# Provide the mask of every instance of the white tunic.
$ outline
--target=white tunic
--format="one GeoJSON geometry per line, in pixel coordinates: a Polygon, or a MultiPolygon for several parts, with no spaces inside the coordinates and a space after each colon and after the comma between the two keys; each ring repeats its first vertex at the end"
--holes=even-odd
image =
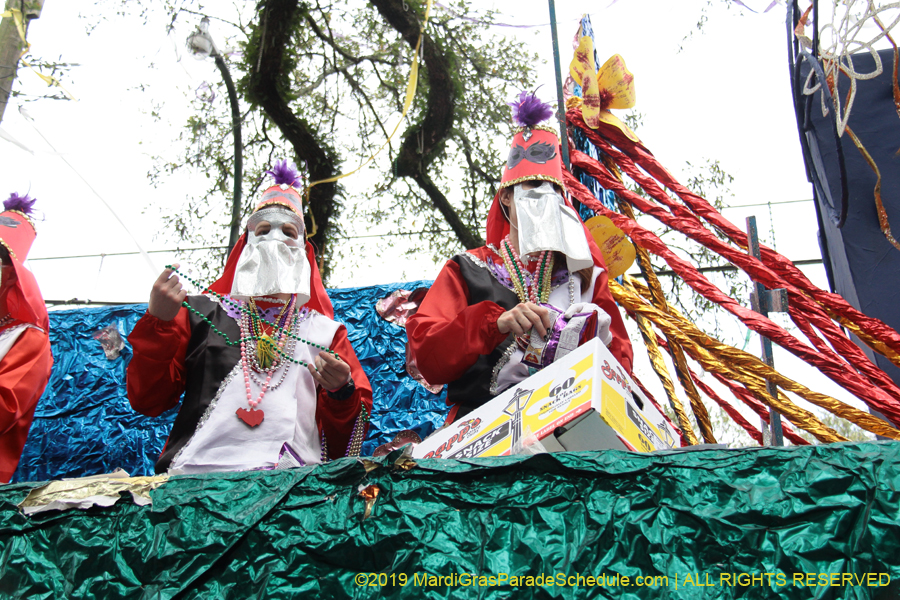
{"type": "MultiPolygon", "coordinates": [[[[255,427],[249,426],[235,414],[238,409],[250,409],[240,361],[223,382],[192,437],[171,463],[169,473],[202,473],[216,471],[234,471],[275,468],[279,461],[279,456],[285,443],[306,464],[320,463],[322,449],[316,421],[317,392],[315,381],[306,367],[283,359],[283,364],[273,373],[270,385],[274,385],[281,379],[284,369],[289,369],[278,387],[265,393],[256,409],[264,411],[264,421],[255,427]]],[[[329,348],[340,324],[311,310],[311,313],[293,329],[297,336],[329,348]]],[[[311,363],[321,350],[297,341],[292,357],[311,363]]],[[[252,400],[258,399],[262,387],[251,379],[252,400]]],[[[256,374],[258,381],[265,382],[265,374],[256,374]]]]}
{"type": "Polygon", "coordinates": [[[15,343],[27,328],[32,327],[39,329],[41,329],[31,325],[23,323],[8,328],[0,332],[0,360],[2,360],[15,343]]]}

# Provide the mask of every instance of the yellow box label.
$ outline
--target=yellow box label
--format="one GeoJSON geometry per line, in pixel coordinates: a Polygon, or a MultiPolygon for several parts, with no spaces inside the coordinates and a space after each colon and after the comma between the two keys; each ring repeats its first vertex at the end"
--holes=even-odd
{"type": "Polygon", "coordinates": [[[509,454],[514,446],[530,435],[542,438],[558,427],[567,423],[590,408],[593,392],[594,366],[594,355],[589,355],[568,369],[557,378],[532,391],[524,388],[517,389],[502,411],[494,420],[480,428],[480,433],[459,450],[447,448],[440,452],[446,458],[465,458],[477,456],[499,456],[509,454]]]}
{"type": "Polygon", "coordinates": [[[625,398],[608,383],[603,381],[601,396],[602,406],[601,415],[608,424],[620,434],[631,447],[638,451],[645,452],[670,447],[674,441],[666,438],[671,438],[666,431],[664,435],[635,408],[626,404],[625,398]]]}

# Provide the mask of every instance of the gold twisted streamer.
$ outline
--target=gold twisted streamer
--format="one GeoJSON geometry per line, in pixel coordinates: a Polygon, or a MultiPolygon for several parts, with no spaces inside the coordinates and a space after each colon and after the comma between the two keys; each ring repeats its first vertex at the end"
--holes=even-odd
{"type": "Polygon", "coordinates": [[[839,322],[852,333],[874,350],[887,358],[896,365],[900,367],[900,354],[883,342],[871,336],[861,329],[860,326],[850,319],[834,313],[826,308],[828,315],[834,320],[839,322]]]}
{"type": "MultiPolygon", "coordinates": [[[[677,310],[670,307],[670,314],[676,321],[676,325],[698,344],[720,360],[727,366],[732,365],[736,366],[733,379],[746,385],[746,380],[753,380],[756,386],[761,386],[766,389],[762,396],[758,396],[761,401],[768,403],[771,397],[765,386],[768,379],[772,379],[776,385],[794,393],[808,401],[852,422],[857,422],[841,413],[843,408],[858,412],[870,425],[878,427],[880,432],[885,422],[879,419],[873,419],[869,413],[857,409],[829,396],[815,392],[781,374],[761,361],[758,357],[723,343],[709,336],[693,324],[677,310]]],[[[628,283],[646,300],[650,302],[650,290],[632,277],[628,283]]],[[[779,391],[781,402],[792,402],[779,391]]],[[[890,437],[896,434],[878,434],[890,437]]],[[[897,431],[888,426],[888,431],[897,431]]]]}
{"type": "Polygon", "coordinates": [[[727,362],[714,355],[710,348],[701,346],[693,340],[673,322],[673,316],[663,313],[643,300],[644,299],[615,282],[610,282],[610,287],[614,297],[618,302],[633,312],[641,314],[655,323],[663,332],[679,340],[694,359],[707,371],[719,373],[731,379],[738,380],[749,388],[757,397],[762,398],[799,427],[809,432],[822,442],[846,441],[843,437],[821,423],[814,414],[788,402],[773,398],[767,394],[764,382],[756,377],[741,377],[742,373],[735,372],[742,366],[736,361],[727,362]]]}
{"type": "MultiPolygon", "coordinates": [[[[795,424],[825,442],[846,441],[843,437],[824,425],[811,413],[795,405],[780,393],[777,399],[768,395],[765,389],[765,380],[769,379],[784,390],[789,391],[872,433],[900,441],[900,431],[867,412],[848,405],[834,398],[811,390],[776,371],[754,356],[725,344],[708,336],[682,316],[663,313],[651,306],[639,295],[629,292],[615,282],[611,282],[611,288],[615,285],[614,297],[630,309],[644,315],[664,331],[669,330],[687,342],[685,346],[696,360],[708,371],[730,376],[745,385],[795,424]],[[616,294],[623,296],[620,301],[616,294]]],[[[644,292],[649,296],[649,291],[644,288],[644,292]]],[[[638,284],[635,289],[642,287],[638,284]]]]}
{"type": "MultiPolygon", "coordinates": [[[[715,372],[729,379],[742,384],[762,403],[772,406],[776,405],[769,394],[766,379],[753,373],[730,368],[738,363],[732,359],[724,360],[721,354],[720,349],[733,350],[740,353],[744,352],[723,344],[714,338],[710,338],[700,331],[676,309],[669,306],[669,313],[681,331],[689,330],[685,335],[706,336],[699,344],[722,366],[719,370],[711,369],[704,365],[707,371],[715,372]]],[[[652,302],[651,294],[648,288],[633,278],[628,277],[625,288],[628,293],[638,293],[647,303],[652,302]]],[[[813,432],[823,442],[846,441],[843,437],[828,429],[834,436],[827,433],[820,436],[813,432]]],[[[781,402],[790,406],[794,406],[792,402],[779,391],[781,402]]],[[[703,364],[697,357],[697,351],[691,352],[691,357],[703,364]]],[[[692,339],[691,346],[696,345],[692,339]]]]}
{"type": "Polygon", "coordinates": [[[649,321],[640,315],[636,315],[636,320],[643,338],[653,369],[664,388],[672,408],[675,413],[681,429],[689,445],[698,445],[698,440],[691,426],[690,421],[679,398],[677,397],[673,382],[670,376],[657,341],[655,333],[652,329],[649,321]]]}
{"type": "MultiPolygon", "coordinates": [[[[691,406],[702,436],[705,442],[713,444],[717,442],[713,432],[709,415],[697,389],[689,375],[689,370],[683,349],[673,338],[666,334],[671,355],[675,364],[676,374],[689,399],[691,406]]],[[[658,279],[653,271],[648,252],[635,243],[636,252],[640,267],[650,287],[652,302],[660,311],[666,312],[669,307],[658,279]]],[[[619,201],[620,210],[629,218],[635,221],[635,217],[632,207],[624,201],[619,201]]],[[[680,402],[674,394],[674,388],[673,393],[669,398],[680,421],[679,407],[684,412],[680,402]]],[[[681,425],[690,424],[686,418],[681,425]]]]}

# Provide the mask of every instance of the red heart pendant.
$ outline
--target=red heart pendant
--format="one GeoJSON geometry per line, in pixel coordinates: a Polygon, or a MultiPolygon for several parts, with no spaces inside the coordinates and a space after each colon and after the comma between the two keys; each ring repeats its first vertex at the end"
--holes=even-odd
{"type": "Polygon", "coordinates": [[[263,420],[264,416],[264,411],[255,409],[248,410],[240,407],[236,412],[236,415],[249,426],[252,427],[258,426],[263,420]]]}

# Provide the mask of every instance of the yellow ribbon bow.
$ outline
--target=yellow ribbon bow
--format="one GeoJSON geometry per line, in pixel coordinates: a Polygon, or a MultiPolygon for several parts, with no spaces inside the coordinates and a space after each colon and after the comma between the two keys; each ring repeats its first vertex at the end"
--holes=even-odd
{"type": "Polygon", "coordinates": [[[609,109],[626,109],[635,106],[636,98],[633,74],[628,70],[622,57],[616,53],[597,70],[595,66],[593,42],[589,36],[582,36],[570,66],[570,74],[575,82],[582,87],[582,113],[585,123],[590,127],[596,129],[603,122],[617,127],[633,141],[640,142],[636,134],[616,116],[611,113],[609,109]]]}

